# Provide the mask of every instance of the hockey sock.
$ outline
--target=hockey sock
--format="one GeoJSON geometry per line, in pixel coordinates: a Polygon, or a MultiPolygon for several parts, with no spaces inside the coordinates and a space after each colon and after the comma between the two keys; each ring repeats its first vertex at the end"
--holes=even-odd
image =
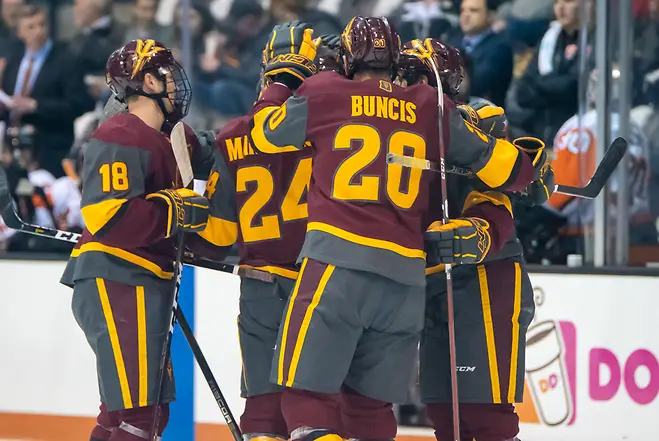
{"type": "Polygon", "coordinates": [[[393,440],[397,431],[397,424],[393,409],[392,404],[370,398],[360,394],[344,385],[342,389],[343,402],[342,413],[343,435],[349,438],[374,441],[393,440]]]}
{"type": "Polygon", "coordinates": [[[288,432],[281,408],[281,392],[250,397],[246,397],[245,408],[240,420],[240,426],[246,441],[260,436],[273,437],[288,439],[288,432]]]}
{"type": "MultiPolygon", "coordinates": [[[[481,441],[507,441],[514,440],[519,430],[519,419],[512,404],[490,404],[460,403],[461,439],[481,441]]],[[[427,412],[435,430],[436,438],[440,440],[453,439],[452,414],[451,405],[446,403],[427,404],[427,412]]]]}
{"type": "Polygon", "coordinates": [[[109,412],[104,402],[99,407],[99,413],[97,417],[97,424],[92,431],[91,436],[91,441],[105,441],[109,440],[111,433],[119,424],[118,411],[109,412]]]}
{"type": "MultiPolygon", "coordinates": [[[[122,409],[119,413],[120,422],[118,428],[113,431],[108,441],[140,441],[149,440],[150,432],[154,410],[153,406],[148,406],[129,409],[122,409]]],[[[158,436],[161,436],[167,425],[169,417],[169,404],[163,404],[161,408],[159,430],[158,436]]]]}
{"type": "Polygon", "coordinates": [[[289,388],[282,392],[282,398],[281,403],[283,415],[287,424],[288,430],[291,431],[291,439],[294,440],[306,437],[309,433],[301,433],[302,428],[308,432],[318,429],[322,429],[328,433],[339,434],[341,429],[341,415],[340,410],[341,398],[341,394],[325,394],[289,388]],[[294,432],[297,428],[298,432],[294,432]]]}

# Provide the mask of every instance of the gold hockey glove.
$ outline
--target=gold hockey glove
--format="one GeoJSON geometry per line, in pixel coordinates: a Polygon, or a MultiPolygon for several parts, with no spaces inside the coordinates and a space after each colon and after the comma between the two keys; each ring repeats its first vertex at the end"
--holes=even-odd
{"type": "Polygon", "coordinates": [[[293,89],[297,88],[304,80],[316,72],[316,66],[314,62],[316,55],[317,47],[320,43],[320,39],[312,40],[313,30],[309,24],[295,21],[274,26],[263,53],[263,58],[265,65],[263,73],[265,80],[282,83],[293,89]]]}
{"type": "Polygon", "coordinates": [[[540,205],[545,203],[552,196],[554,189],[554,174],[549,161],[544,142],[539,139],[530,137],[523,137],[514,140],[513,144],[530,156],[535,170],[532,183],[526,188],[525,195],[521,196],[521,201],[526,205],[540,205]]]}
{"type": "Polygon", "coordinates": [[[180,189],[169,189],[163,190],[147,195],[146,199],[152,199],[163,202],[167,204],[168,213],[166,237],[168,238],[174,236],[180,232],[202,232],[206,227],[209,214],[209,203],[206,198],[190,189],[182,188],[180,189]]]}
{"type": "Polygon", "coordinates": [[[484,132],[495,138],[502,139],[506,139],[508,135],[508,121],[503,108],[496,106],[488,101],[480,99],[471,102],[467,105],[458,106],[459,110],[466,121],[470,122],[484,132]]]}
{"type": "Polygon", "coordinates": [[[477,264],[483,261],[490,249],[491,239],[489,232],[489,223],[481,218],[470,217],[466,218],[451,219],[446,225],[438,221],[430,225],[425,235],[427,258],[431,264],[450,264],[454,265],[467,264],[477,264]]]}

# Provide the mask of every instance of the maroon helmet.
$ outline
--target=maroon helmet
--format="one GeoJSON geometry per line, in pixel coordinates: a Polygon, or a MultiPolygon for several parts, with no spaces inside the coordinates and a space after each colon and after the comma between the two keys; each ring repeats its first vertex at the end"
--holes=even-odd
{"type": "Polygon", "coordinates": [[[119,101],[125,101],[126,97],[137,95],[155,99],[168,122],[175,123],[187,115],[190,107],[192,95],[191,87],[185,71],[175,59],[171,51],[162,44],[154,40],[133,40],[113,52],[108,59],[106,66],[106,82],[119,101]],[[143,89],[144,76],[149,73],[162,80],[166,90],[160,93],[146,93],[143,89]],[[174,109],[168,112],[164,103],[165,98],[169,100],[174,109]],[[170,82],[175,87],[168,93],[170,82]]]}
{"type": "Polygon", "coordinates": [[[341,36],[341,50],[346,76],[352,78],[355,72],[361,70],[391,70],[393,76],[400,56],[401,46],[400,38],[393,26],[386,17],[370,17],[356,16],[348,23],[341,36]]]}
{"type": "Polygon", "coordinates": [[[438,71],[443,90],[451,99],[457,95],[464,77],[464,65],[462,57],[457,49],[436,39],[427,38],[423,42],[419,40],[414,40],[405,44],[398,64],[398,77],[406,80],[408,86],[417,83],[421,75],[426,75],[430,86],[437,87],[436,79],[430,61],[430,56],[435,61],[438,71]]]}

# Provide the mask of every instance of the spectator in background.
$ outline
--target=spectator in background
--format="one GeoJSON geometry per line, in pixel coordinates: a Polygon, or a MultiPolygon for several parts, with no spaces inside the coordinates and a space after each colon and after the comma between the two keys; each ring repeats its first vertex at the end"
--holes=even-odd
{"type": "Polygon", "coordinates": [[[124,37],[125,42],[138,39],[153,39],[162,43],[169,48],[173,44],[173,35],[172,28],[159,25],[155,21],[155,16],[158,5],[158,0],[135,0],[133,15],[133,24],[128,28],[124,37]]]}
{"type": "Polygon", "coordinates": [[[227,39],[225,45],[215,50],[208,46],[206,52],[201,56],[199,77],[195,85],[195,94],[203,105],[226,117],[230,117],[247,114],[256,98],[256,86],[259,80],[262,51],[272,27],[265,12],[257,0],[241,0],[233,3],[223,26],[227,39]]]}
{"type": "Polygon", "coordinates": [[[504,2],[500,5],[497,11],[497,19],[493,25],[493,29],[497,32],[505,32],[506,37],[516,46],[529,47],[534,47],[539,43],[549,24],[554,19],[553,4],[553,0],[513,0],[504,2]]]}
{"type": "Polygon", "coordinates": [[[492,30],[492,26],[495,16],[496,0],[463,0],[461,5],[460,20],[460,27],[464,36],[455,45],[471,58],[473,66],[473,72],[471,77],[470,94],[486,99],[499,106],[503,106],[506,94],[512,78],[513,68],[513,55],[511,47],[503,37],[492,30]]]}
{"type": "MultiPolygon", "coordinates": [[[[15,147],[24,147],[32,150],[38,163],[57,177],[64,175],[60,161],[65,157],[73,142],[73,120],[94,107],[94,103],[87,93],[79,67],[73,60],[67,48],[49,39],[49,26],[46,12],[38,5],[25,5],[20,10],[17,30],[19,38],[24,42],[25,49],[9,58],[0,84],[3,91],[10,96],[10,100],[0,107],[0,120],[5,121],[8,127],[7,135],[11,137],[10,144],[15,147]]],[[[37,164],[27,164],[36,168],[37,164]]]]}
{"type": "Polygon", "coordinates": [[[398,17],[397,25],[402,41],[410,41],[414,39],[437,38],[435,39],[446,40],[454,37],[459,26],[459,12],[452,1],[441,0],[422,0],[404,3],[401,7],[398,12],[392,15],[398,17]]]}
{"type": "MultiPolygon", "coordinates": [[[[578,114],[573,116],[565,122],[557,133],[554,143],[555,158],[552,163],[556,181],[566,185],[577,186],[585,186],[597,167],[596,152],[600,141],[597,137],[598,131],[598,117],[595,105],[597,89],[597,74],[595,69],[591,74],[587,89],[586,111],[580,119],[578,114]]],[[[648,245],[657,243],[656,216],[651,214],[649,188],[651,170],[647,140],[640,126],[631,118],[629,122],[630,131],[627,164],[629,169],[627,186],[629,198],[629,237],[631,245],[648,245]]],[[[537,218],[549,220],[558,213],[565,219],[566,225],[561,229],[559,238],[556,244],[559,249],[554,255],[553,263],[565,264],[567,254],[583,254],[584,246],[584,234],[592,234],[595,215],[593,201],[555,193],[547,203],[551,213],[546,212],[537,218]]],[[[616,221],[617,193],[620,183],[615,174],[607,185],[609,225],[613,228],[616,221]]],[[[620,91],[619,73],[615,67],[612,72],[611,91],[612,109],[616,109],[620,91]]],[[[611,140],[619,136],[620,126],[620,115],[614,111],[611,115],[611,140]]],[[[610,249],[615,246],[611,242],[610,249]]]]}
{"type": "Polygon", "coordinates": [[[122,45],[125,32],[111,15],[112,0],[75,0],[74,7],[74,18],[77,25],[80,29],[79,33],[69,42],[69,47],[74,56],[76,61],[83,73],[85,81],[92,95],[97,99],[102,101],[106,100],[109,92],[105,82],[105,67],[107,59],[114,50],[122,45]]]}
{"type": "Polygon", "coordinates": [[[24,0],[2,0],[1,7],[0,36],[0,77],[6,64],[6,60],[13,52],[22,50],[22,42],[17,38],[16,34],[17,12],[24,3],[24,0]]]}
{"type": "Polygon", "coordinates": [[[527,111],[513,119],[513,115],[510,115],[512,128],[518,131],[517,135],[527,134],[542,139],[550,148],[557,132],[563,123],[576,113],[578,106],[579,56],[589,56],[589,54],[580,54],[578,42],[579,28],[579,0],[554,0],[554,10],[557,21],[553,22],[542,39],[541,43],[527,69],[516,85],[515,99],[518,105],[527,111]]]}
{"type": "Polygon", "coordinates": [[[309,7],[309,0],[271,0],[270,5],[270,11],[274,24],[298,20],[307,23],[311,24],[314,30],[314,35],[318,36],[330,34],[339,34],[343,31],[343,26],[337,17],[322,11],[309,7]]]}

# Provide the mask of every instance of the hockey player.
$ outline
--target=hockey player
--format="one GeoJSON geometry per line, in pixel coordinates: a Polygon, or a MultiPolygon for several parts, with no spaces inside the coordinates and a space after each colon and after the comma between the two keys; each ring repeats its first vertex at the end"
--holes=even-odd
{"type": "MultiPolygon", "coordinates": [[[[406,171],[385,161],[386,151],[438,160],[437,96],[428,85],[404,89],[391,82],[400,52],[400,40],[385,18],[354,17],[342,33],[341,47],[346,78],[331,72],[312,76],[315,47],[307,26],[276,26],[266,47],[266,76],[276,83],[269,87],[253,110],[250,135],[254,149],[264,153],[286,153],[302,149],[305,144],[311,147],[313,162],[308,202],[309,220],[304,244],[300,254],[301,270],[284,315],[271,374],[272,381],[287,387],[282,394],[282,410],[293,439],[340,439],[341,424],[347,436],[362,439],[392,439],[397,431],[391,403],[404,400],[423,321],[425,276],[424,225],[433,175],[416,170],[406,171]],[[290,92],[304,80],[294,97],[290,92]]],[[[527,156],[505,140],[495,140],[464,121],[451,101],[447,99],[445,125],[451,132],[450,152],[454,144],[461,147],[452,163],[470,167],[493,186],[527,185],[533,172],[527,156]],[[505,158],[502,166],[494,165],[505,158]]],[[[488,228],[478,224],[473,230],[488,228]]]]}
{"type": "Polygon", "coordinates": [[[162,344],[168,331],[172,305],[169,303],[174,283],[175,236],[184,232],[201,232],[207,225],[208,201],[198,194],[181,186],[181,179],[169,140],[160,130],[164,123],[172,124],[187,115],[192,92],[185,73],[166,46],[152,40],[136,40],[128,43],[110,56],[107,63],[107,81],[114,94],[128,105],[128,112],[107,119],[93,135],[86,150],[83,167],[82,213],[86,227],[71,256],[61,282],[73,288],[72,310],[96,357],[101,403],[97,424],[91,434],[91,440],[135,441],[148,439],[155,405],[162,406],[159,436],[167,425],[169,403],[175,399],[171,362],[168,366],[160,404],[154,401],[161,384],[157,383],[162,344]]]}
{"type": "MultiPolygon", "coordinates": [[[[257,155],[247,137],[249,130],[249,116],[230,120],[216,138],[216,161],[207,185],[206,195],[210,201],[209,227],[200,235],[212,244],[221,244],[224,237],[215,238],[216,224],[233,224],[237,230],[236,235],[241,267],[255,269],[269,275],[272,280],[260,280],[252,274],[241,279],[240,313],[238,320],[239,336],[242,359],[241,394],[246,400],[240,424],[245,440],[256,439],[260,440],[288,439],[289,434],[281,409],[281,386],[270,382],[270,371],[280,323],[288,296],[292,292],[299,270],[296,263],[305,235],[307,219],[307,196],[311,175],[311,151],[305,150],[275,156],[257,155]]],[[[318,71],[337,70],[338,47],[331,41],[318,47],[318,71]]]]}
{"type": "MultiPolygon", "coordinates": [[[[453,287],[461,440],[502,441],[514,439],[519,429],[513,403],[521,402],[523,393],[525,334],[534,312],[532,287],[522,257],[522,249],[515,237],[511,199],[504,194],[485,189],[477,180],[449,174],[450,217],[483,218],[499,228],[492,228],[492,247],[481,262],[463,257],[471,252],[461,247],[463,240],[440,231],[443,226],[433,225],[428,232],[429,261],[439,265],[428,267],[426,322],[420,350],[420,378],[421,396],[438,440],[453,439],[451,389],[446,302],[446,281],[443,264],[458,265],[453,268],[453,287]]],[[[437,59],[443,88],[450,97],[458,94],[461,81],[461,60],[456,50],[436,40],[427,39],[423,44],[439,55],[437,59]]],[[[434,75],[423,54],[416,50],[414,42],[406,45],[401,58],[399,74],[410,85],[429,82],[435,87],[434,75]]],[[[507,133],[503,109],[478,103],[463,108],[465,115],[471,115],[482,130],[496,137],[505,137],[507,133]]],[[[549,166],[539,167],[536,182],[529,186],[527,198],[537,203],[546,202],[553,188],[553,172],[549,166]]],[[[522,139],[514,142],[530,151],[543,145],[540,140],[522,139]]]]}

